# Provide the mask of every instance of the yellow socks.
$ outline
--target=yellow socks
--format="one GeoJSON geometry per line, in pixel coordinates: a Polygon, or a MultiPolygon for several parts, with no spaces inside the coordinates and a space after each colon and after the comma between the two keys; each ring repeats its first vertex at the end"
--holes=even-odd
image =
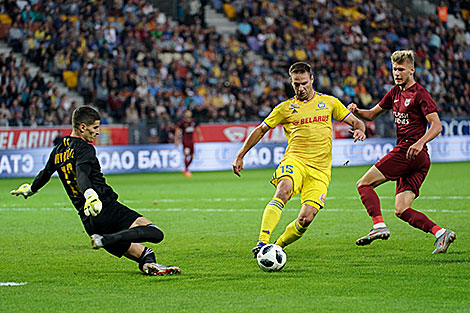
{"type": "Polygon", "coordinates": [[[308,227],[304,227],[300,225],[297,219],[296,219],[287,226],[283,234],[279,237],[275,243],[283,248],[289,244],[290,244],[302,237],[308,227]]]}
{"type": "Polygon", "coordinates": [[[267,205],[264,211],[261,225],[261,229],[259,239],[259,241],[268,244],[273,231],[277,225],[280,219],[284,206],[284,204],[281,199],[277,198],[273,198],[267,205]]]}

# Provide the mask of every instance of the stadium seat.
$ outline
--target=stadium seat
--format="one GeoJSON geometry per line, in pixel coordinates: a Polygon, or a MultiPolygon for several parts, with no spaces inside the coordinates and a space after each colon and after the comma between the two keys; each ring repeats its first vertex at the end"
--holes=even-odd
{"type": "Polygon", "coordinates": [[[68,88],[72,89],[76,88],[78,81],[78,72],[68,71],[63,71],[62,76],[63,74],[63,79],[65,82],[68,88]]]}
{"type": "Polygon", "coordinates": [[[464,9],[461,10],[462,19],[466,21],[469,20],[469,15],[470,17],[469,10],[465,9],[464,9]]]}
{"type": "Polygon", "coordinates": [[[236,16],[236,12],[235,8],[231,5],[227,3],[226,3],[223,5],[224,11],[226,15],[229,19],[234,19],[236,16]]]}
{"type": "Polygon", "coordinates": [[[7,38],[10,27],[11,29],[11,24],[2,24],[4,23],[0,24],[0,39],[4,39],[7,38]]]}
{"type": "Polygon", "coordinates": [[[9,15],[5,14],[0,14],[0,24],[10,24],[10,25],[12,24],[12,20],[9,15]]]}

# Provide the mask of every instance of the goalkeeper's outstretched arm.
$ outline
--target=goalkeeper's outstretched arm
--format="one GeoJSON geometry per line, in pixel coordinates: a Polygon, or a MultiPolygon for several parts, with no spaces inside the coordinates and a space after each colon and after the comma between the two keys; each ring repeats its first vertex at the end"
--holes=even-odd
{"type": "Polygon", "coordinates": [[[34,194],[46,184],[50,179],[52,175],[55,171],[53,163],[53,156],[54,152],[52,152],[46,165],[44,169],[39,172],[31,185],[26,183],[22,185],[16,189],[10,191],[10,194],[18,196],[21,195],[26,199],[34,194]]]}

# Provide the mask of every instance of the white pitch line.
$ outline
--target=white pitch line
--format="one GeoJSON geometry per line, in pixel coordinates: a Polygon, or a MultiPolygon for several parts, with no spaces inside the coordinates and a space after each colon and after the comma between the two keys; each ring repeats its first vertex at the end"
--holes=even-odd
{"type": "MultiPolygon", "coordinates": [[[[247,209],[235,209],[213,208],[182,208],[178,207],[172,208],[135,208],[136,211],[141,212],[195,212],[210,213],[215,212],[226,213],[249,212],[262,212],[264,208],[260,206],[259,208],[247,209]]],[[[73,208],[0,208],[0,212],[15,211],[51,211],[55,210],[70,211],[77,211],[73,208]]],[[[454,213],[465,213],[470,214],[470,210],[460,210],[438,209],[418,209],[423,212],[454,213]]],[[[363,212],[366,210],[362,208],[355,209],[333,208],[325,207],[322,212],[363,212]]],[[[284,209],[286,211],[293,212],[298,210],[300,208],[289,207],[284,209]]],[[[394,212],[394,209],[382,209],[383,212],[394,212]]]]}
{"type": "MultiPolygon", "coordinates": [[[[262,212],[265,208],[261,207],[258,209],[234,209],[212,208],[207,208],[203,209],[197,208],[192,208],[188,209],[182,208],[136,208],[136,211],[157,212],[220,212],[224,213],[229,212],[262,212]]],[[[330,208],[329,208],[326,207],[320,211],[325,212],[363,212],[366,210],[361,208],[359,209],[330,208]]],[[[470,210],[457,210],[441,209],[443,210],[435,209],[424,209],[418,211],[427,212],[452,213],[469,213],[470,215],[470,210]]],[[[387,212],[395,212],[395,209],[382,209],[382,211],[387,212]]],[[[286,211],[293,211],[297,210],[297,208],[285,208],[286,211]]]]}
{"type": "MultiPolygon", "coordinates": [[[[246,201],[268,201],[272,199],[273,198],[268,198],[262,197],[260,198],[208,198],[200,199],[197,201],[202,202],[220,202],[225,201],[225,202],[246,201]]],[[[186,199],[160,199],[154,201],[165,203],[184,202],[194,202],[194,200],[190,198],[186,199]]],[[[127,200],[124,202],[131,203],[135,203],[144,202],[147,200],[135,200],[127,201],[127,200]]],[[[298,197],[294,197],[293,199],[300,198],[298,197]]]]}
{"type": "Polygon", "coordinates": [[[28,283],[26,282],[0,282],[0,286],[20,286],[25,285],[28,283]]]}
{"type": "MultiPolygon", "coordinates": [[[[197,200],[200,202],[218,202],[251,201],[268,201],[273,198],[261,197],[259,198],[206,198],[197,200]]],[[[470,196],[421,196],[417,199],[440,200],[470,200],[470,196]]],[[[153,201],[161,203],[189,202],[194,202],[194,200],[189,198],[187,199],[158,199],[153,201]]],[[[332,196],[326,198],[326,201],[333,200],[358,200],[361,198],[358,196],[350,196],[338,197],[332,196]]],[[[146,200],[133,200],[129,201],[123,200],[123,202],[132,203],[140,203],[148,201],[146,200]]],[[[393,196],[379,196],[379,198],[387,200],[396,198],[393,196]]],[[[297,196],[290,200],[295,200],[301,198],[297,196]]]]}
{"type": "MultiPolygon", "coordinates": [[[[197,200],[200,202],[230,202],[255,201],[269,201],[273,198],[263,197],[257,198],[206,198],[197,200]]],[[[177,203],[194,202],[193,198],[184,198],[182,199],[168,199],[146,200],[128,200],[120,199],[120,203],[121,202],[125,204],[142,203],[148,202],[150,201],[160,203],[177,203]]],[[[451,195],[449,196],[421,196],[417,199],[430,200],[470,200],[470,196],[457,196],[451,195]]],[[[325,199],[328,201],[343,200],[360,200],[360,196],[345,196],[343,197],[329,196],[325,199]]],[[[2,203],[0,206],[0,211],[2,207],[5,208],[17,207],[18,211],[25,209],[21,206],[25,204],[20,203],[16,204],[11,204],[2,203]]],[[[70,202],[54,202],[50,205],[59,206],[66,206],[70,205],[70,202]]],[[[379,196],[380,199],[387,200],[394,199],[394,196],[379,196]]],[[[301,198],[298,195],[290,200],[296,200],[301,198]]]]}

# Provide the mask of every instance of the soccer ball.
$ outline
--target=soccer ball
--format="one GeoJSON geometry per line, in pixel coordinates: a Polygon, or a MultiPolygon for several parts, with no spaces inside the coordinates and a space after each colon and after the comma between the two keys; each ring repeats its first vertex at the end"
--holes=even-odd
{"type": "Polygon", "coordinates": [[[257,255],[257,261],[258,265],[263,271],[270,272],[280,271],[285,265],[287,260],[287,256],[283,249],[279,246],[274,244],[270,244],[263,246],[257,255]]]}

